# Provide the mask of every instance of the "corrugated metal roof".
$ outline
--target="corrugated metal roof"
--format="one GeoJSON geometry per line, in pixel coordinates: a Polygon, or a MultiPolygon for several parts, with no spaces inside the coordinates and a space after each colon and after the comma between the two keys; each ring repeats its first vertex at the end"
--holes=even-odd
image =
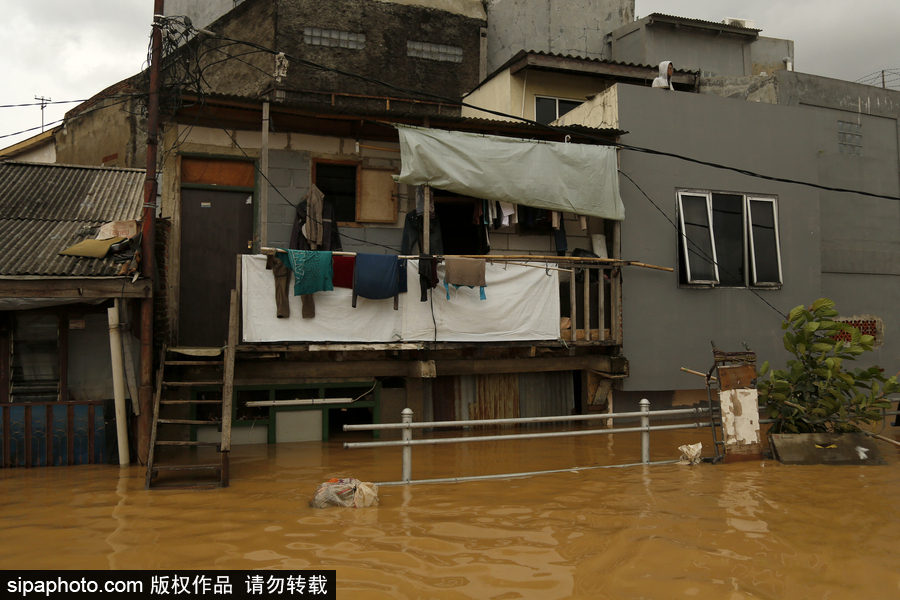
{"type": "Polygon", "coordinates": [[[109,221],[140,219],[143,199],[144,172],[140,170],[30,163],[0,162],[0,276],[110,276],[115,274],[116,267],[111,259],[101,260],[57,255],[62,250],[91,236],[90,230],[109,221]]]}
{"type": "Polygon", "coordinates": [[[642,19],[652,19],[656,18],[679,22],[688,25],[695,25],[703,28],[725,30],[733,30],[740,33],[752,33],[757,34],[763,30],[759,29],[743,27],[738,25],[727,24],[723,22],[716,22],[665,14],[663,13],[653,13],[642,19]]]}
{"type": "Polygon", "coordinates": [[[132,219],[138,218],[143,195],[144,170],[18,162],[0,162],[0,218],[34,219],[60,221],[105,221],[132,219]]]}

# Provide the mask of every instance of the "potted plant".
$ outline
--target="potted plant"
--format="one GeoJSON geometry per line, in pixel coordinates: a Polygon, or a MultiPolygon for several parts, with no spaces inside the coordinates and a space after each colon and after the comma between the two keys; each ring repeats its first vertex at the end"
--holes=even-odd
{"type": "Polygon", "coordinates": [[[847,324],[833,320],[839,315],[832,300],[821,298],[808,307],[799,306],[791,310],[786,321],[782,323],[784,346],[795,358],[787,361],[786,369],[769,371],[769,363],[765,361],[760,370],[757,384],[760,400],[765,403],[768,416],[776,421],[768,433],[839,433],[860,431],[860,425],[881,421],[881,409],[891,409],[886,396],[900,389],[896,375],[886,379],[881,368],[875,366],[865,369],[845,370],[844,364],[873,349],[874,338],[847,324]],[[849,343],[834,336],[846,331],[850,338],[849,343]]]}

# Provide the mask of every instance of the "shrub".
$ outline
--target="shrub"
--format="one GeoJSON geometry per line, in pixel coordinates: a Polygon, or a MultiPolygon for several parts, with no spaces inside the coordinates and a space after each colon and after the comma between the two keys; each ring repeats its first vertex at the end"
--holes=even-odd
{"type": "Polygon", "coordinates": [[[858,431],[861,424],[868,424],[882,420],[880,409],[889,409],[891,405],[886,396],[900,389],[896,375],[888,379],[883,374],[883,370],[876,366],[865,369],[843,370],[844,362],[856,360],[858,356],[873,349],[874,338],[849,325],[834,320],[838,315],[833,301],[824,298],[816,301],[810,307],[798,306],[791,311],[786,322],[782,323],[784,346],[795,358],[787,361],[787,369],[770,371],[768,379],[762,379],[770,369],[766,361],[759,371],[758,388],[761,401],[765,402],[768,416],[777,420],[770,431],[775,433],[842,432],[858,431]],[[841,331],[847,331],[851,337],[850,344],[833,338],[841,331]]]}

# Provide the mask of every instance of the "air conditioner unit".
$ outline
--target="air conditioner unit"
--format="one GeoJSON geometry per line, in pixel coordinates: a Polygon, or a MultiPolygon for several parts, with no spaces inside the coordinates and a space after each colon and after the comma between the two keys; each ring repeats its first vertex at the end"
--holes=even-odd
{"type": "Polygon", "coordinates": [[[755,28],[755,21],[749,19],[725,18],[723,21],[724,24],[738,27],[747,28],[755,28]]]}

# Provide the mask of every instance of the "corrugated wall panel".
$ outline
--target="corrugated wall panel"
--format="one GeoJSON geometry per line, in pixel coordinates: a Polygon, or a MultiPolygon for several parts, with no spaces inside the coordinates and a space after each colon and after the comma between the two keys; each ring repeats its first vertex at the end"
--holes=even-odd
{"type": "Polygon", "coordinates": [[[529,373],[518,373],[518,385],[520,392],[520,409],[518,417],[537,417],[570,415],[574,409],[574,389],[573,374],[570,370],[559,372],[529,373]]]}

